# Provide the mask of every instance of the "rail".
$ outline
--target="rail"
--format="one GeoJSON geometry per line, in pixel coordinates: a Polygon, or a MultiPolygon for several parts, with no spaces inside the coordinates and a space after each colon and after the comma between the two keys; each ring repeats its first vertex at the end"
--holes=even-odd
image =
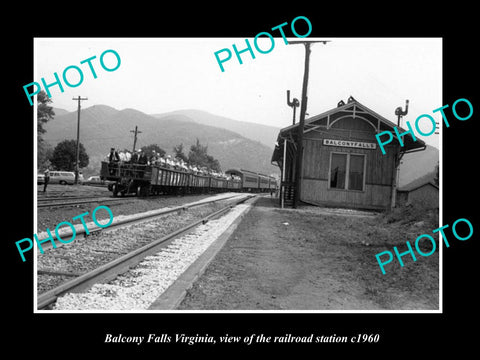
{"type": "Polygon", "coordinates": [[[48,207],[63,206],[74,206],[82,204],[101,202],[124,201],[129,198],[96,198],[86,199],[84,198],[81,200],[58,202],[58,200],[52,200],[52,203],[47,200],[43,200],[38,202],[37,205],[38,208],[48,207]]]}
{"type": "MultiPolygon", "coordinates": [[[[224,200],[239,196],[238,194],[219,198],[212,200],[202,200],[190,204],[177,206],[172,208],[160,209],[155,211],[151,211],[146,214],[138,214],[135,216],[118,220],[114,219],[112,224],[107,228],[110,230],[130,223],[143,221],[147,219],[156,217],[183,210],[224,200]]],[[[39,241],[44,240],[51,236],[55,241],[57,239],[56,232],[49,235],[48,233],[41,234],[37,234],[39,241]]],[[[75,229],[75,236],[84,234],[86,236],[87,231],[84,226],[77,226],[75,229]]],[[[69,228],[59,233],[60,237],[73,237],[73,231],[69,228]]],[[[98,227],[93,228],[87,228],[90,234],[104,230],[104,228],[98,227]]],[[[47,250],[51,246],[51,241],[46,244],[42,247],[47,250]]],[[[56,247],[63,246],[62,242],[56,243],[56,247]]]]}
{"type": "MultiPolygon", "coordinates": [[[[38,296],[37,301],[37,309],[44,309],[56,301],[58,297],[69,292],[78,292],[88,288],[98,282],[112,279],[137,264],[146,257],[157,252],[163,243],[180,235],[201,224],[205,224],[211,219],[216,217],[223,213],[255,196],[256,195],[246,195],[225,207],[207,216],[140,248],[135,250],[93,270],[64,283],[61,285],[38,296]]],[[[167,212],[177,211],[185,207],[180,206],[174,210],[172,209],[167,212]]],[[[225,198],[203,203],[204,204],[227,199],[232,197],[225,198]]],[[[129,222],[139,221],[134,219],[129,222]]],[[[153,217],[150,215],[144,218],[153,217]]],[[[123,225],[128,223],[126,220],[123,225]]]]}

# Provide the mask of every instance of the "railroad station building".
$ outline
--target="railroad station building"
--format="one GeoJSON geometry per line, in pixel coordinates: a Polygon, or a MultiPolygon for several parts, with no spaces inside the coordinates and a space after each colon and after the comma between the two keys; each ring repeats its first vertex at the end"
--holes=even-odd
{"type": "MultiPolygon", "coordinates": [[[[403,136],[404,147],[400,146],[393,129],[397,124],[387,119],[350,97],[347,102],[340,101],[335,108],[305,120],[303,136],[303,151],[302,172],[300,176],[300,201],[322,206],[383,210],[395,206],[399,163],[404,153],[425,150],[425,143],[421,140],[414,141],[410,135],[403,136]],[[393,132],[394,140],[385,146],[386,155],[382,154],[375,135],[386,130],[393,132]]],[[[294,182],[297,165],[298,123],[280,130],[272,157],[272,163],[279,166],[282,174],[280,193],[280,202],[290,206],[296,186],[294,182]]],[[[398,126],[399,134],[406,131],[398,126]]]]}

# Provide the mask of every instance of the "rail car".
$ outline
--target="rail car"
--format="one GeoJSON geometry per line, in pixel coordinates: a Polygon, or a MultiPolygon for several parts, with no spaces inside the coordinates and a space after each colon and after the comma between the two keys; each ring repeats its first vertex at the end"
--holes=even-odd
{"type": "Polygon", "coordinates": [[[186,194],[220,192],[230,191],[267,192],[272,192],[276,190],[277,186],[276,180],[272,177],[241,169],[230,169],[224,173],[228,175],[236,175],[238,179],[218,177],[210,175],[198,174],[155,165],[144,165],[121,162],[115,163],[102,162],[100,176],[102,180],[112,181],[109,187],[114,196],[130,194],[135,194],[138,196],[144,196],[162,194],[186,194]]]}
{"type": "Polygon", "coordinates": [[[241,186],[243,191],[258,192],[266,192],[275,191],[277,187],[277,182],[273,177],[243,169],[230,169],[224,172],[228,175],[235,175],[241,179],[241,186]]]}

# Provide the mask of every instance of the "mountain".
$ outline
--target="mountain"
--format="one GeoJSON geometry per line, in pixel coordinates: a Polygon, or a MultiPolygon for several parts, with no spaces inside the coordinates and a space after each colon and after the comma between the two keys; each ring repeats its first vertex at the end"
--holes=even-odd
{"type": "MultiPolygon", "coordinates": [[[[131,150],[133,146],[133,130],[138,126],[138,134],[136,148],[152,144],[156,144],[172,155],[174,146],[183,143],[186,154],[191,146],[198,138],[203,145],[208,145],[208,153],[219,160],[223,171],[232,168],[242,168],[269,174],[278,172],[278,168],[270,164],[273,143],[270,148],[258,141],[252,140],[230,130],[198,123],[189,116],[181,113],[170,113],[155,117],[134,109],[117,110],[105,105],[96,105],[81,110],[80,123],[80,141],[85,147],[90,158],[90,164],[85,173],[97,173],[102,160],[112,147],[131,150]]],[[[76,139],[77,119],[77,111],[62,113],[56,109],[56,116],[46,124],[44,139],[53,146],[65,139],[76,139]]]]}
{"type": "Polygon", "coordinates": [[[53,107],[53,110],[55,114],[55,116],[59,116],[69,113],[69,111],[62,109],[53,107]]]}
{"type": "Polygon", "coordinates": [[[435,184],[435,178],[436,172],[432,171],[404,185],[403,185],[397,189],[403,191],[410,191],[415,189],[427,183],[430,183],[435,184]]]}
{"type": "MultiPolygon", "coordinates": [[[[111,147],[131,150],[133,146],[133,131],[137,125],[139,131],[136,148],[156,143],[168,153],[172,154],[173,146],[183,143],[186,154],[197,137],[203,145],[208,145],[208,152],[220,161],[223,171],[232,168],[242,168],[268,174],[278,173],[279,168],[270,164],[273,148],[279,129],[267,126],[237,121],[198,110],[181,110],[163,114],[149,115],[134,109],[118,110],[105,105],[96,105],[81,110],[81,131],[80,138],[90,158],[90,164],[85,173],[98,173],[100,163],[111,147]]],[[[418,178],[435,170],[439,157],[439,149],[427,145],[426,150],[404,155],[400,168],[399,187],[403,186],[418,178]]],[[[64,139],[76,139],[77,113],[54,108],[55,114],[54,119],[46,123],[44,139],[53,146],[64,139]]]]}
{"type": "Polygon", "coordinates": [[[439,159],[439,150],[432,146],[427,145],[425,150],[404,155],[401,161],[399,181],[399,187],[404,186],[421,177],[435,171],[435,167],[439,159]]]}
{"type": "Polygon", "coordinates": [[[241,135],[246,138],[259,142],[270,148],[273,152],[275,142],[276,142],[280,127],[276,127],[253,123],[235,120],[222,116],[211,114],[205,111],[190,109],[185,110],[179,110],[164,114],[153,114],[152,116],[162,119],[165,116],[178,118],[179,120],[192,121],[200,124],[222,128],[232,131],[241,135]]]}

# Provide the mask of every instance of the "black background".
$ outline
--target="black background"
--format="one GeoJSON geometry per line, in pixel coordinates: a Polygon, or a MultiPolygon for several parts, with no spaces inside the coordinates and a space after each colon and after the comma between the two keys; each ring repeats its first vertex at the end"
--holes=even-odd
{"type": "Polygon", "coordinates": [[[476,175],[479,113],[478,90],[474,91],[478,74],[477,39],[474,35],[473,7],[459,3],[420,8],[414,5],[385,3],[371,7],[341,3],[328,7],[321,3],[307,6],[296,3],[285,5],[267,5],[262,11],[256,6],[228,2],[217,6],[204,4],[195,8],[185,3],[178,9],[167,8],[162,3],[147,5],[128,3],[110,4],[107,9],[101,11],[90,3],[70,4],[64,9],[49,3],[18,11],[18,19],[2,25],[4,37],[3,73],[7,81],[3,83],[3,108],[9,110],[3,120],[4,155],[2,189],[9,198],[4,202],[5,234],[3,238],[3,279],[7,282],[3,293],[6,345],[18,355],[33,350],[32,356],[51,355],[58,352],[68,355],[124,355],[151,352],[157,356],[166,357],[168,350],[184,351],[195,355],[200,350],[215,352],[221,350],[278,352],[288,348],[297,351],[311,351],[312,356],[320,356],[332,350],[338,355],[345,350],[385,356],[399,355],[412,356],[422,351],[429,355],[445,349],[453,349],[464,353],[474,346],[477,323],[473,321],[477,300],[476,295],[479,228],[477,214],[474,210],[478,196],[476,175]],[[451,224],[459,218],[468,218],[474,225],[474,235],[467,241],[450,240],[450,248],[443,250],[443,314],[377,314],[373,313],[351,314],[40,314],[33,314],[33,263],[31,253],[22,264],[14,242],[33,235],[33,109],[26,99],[22,86],[33,81],[33,37],[234,37],[249,38],[300,15],[308,17],[313,27],[312,37],[443,37],[443,103],[450,106],[446,111],[451,126],[443,131],[443,224],[451,224]],[[139,346],[132,344],[104,344],[105,333],[139,336],[167,333],[174,337],[174,333],[246,336],[252,334],[305,336],[309,334],[351,336],[358,334],[381,334],[378,344],[312,344],[290,345],[273,344],[235,345],[210,345],[150,344],[139,346]],[[456,121],[451,112],[451,104],[459,98],[467,98],[473,104],[474,114],[468,121],[456,121]]]}

